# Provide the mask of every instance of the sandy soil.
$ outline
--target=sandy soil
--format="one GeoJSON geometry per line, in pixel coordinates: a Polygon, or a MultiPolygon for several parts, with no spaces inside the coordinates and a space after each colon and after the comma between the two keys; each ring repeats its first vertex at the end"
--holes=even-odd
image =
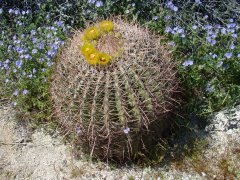
{"type": "MultiPolygon", "coordinates": [[[[28,126],[26,124],[18,122],[16,118],[16,114],[13,108],[9,106],[2,106],[0,109],[0,180],[23,179],[45,180],[72,179],[105,179],[109,180],[124,179],[165,179],[169,180],[174,179],[209,179],[213,176],[208,176],[208,172],[194,173],[190,171],[187,172],[179,171],[169,167],[150,169],[152,168],[143,168],[143,169],[132,167],[128,167],[116,168],[101,162],[91,162],[84,158],[84,154],[78,161],[73,157],[72,148],[70,144],[65,145],[62,141],[62,136],[51,136],[42,129],[37,130],[30,134],[28,130],[28,126]]],[[[219,149],[218,154],[225,150],[228,146],[227,144],[229,140],[223,139],[224,147],[220,143],[211,146],[219,149]]],[[[218,141],[219,136],[215,133],[208,137],[218,141]]],[[[213,157],[214,154],[208,151],[208,157],[213,157]]],[[[234,147],[237,148],[240,143],[235,141],[234,147]]],[[[209,126],[211,132],[216,126],[209,126]]],[[[234,129],[235,133],[240,134],[238,130],[234,129]]],[[[227,133],[229,134],[234,133],[232,131],[227,133]]],[[[223,134],[219,135],[223,138],[223,134]]]]}

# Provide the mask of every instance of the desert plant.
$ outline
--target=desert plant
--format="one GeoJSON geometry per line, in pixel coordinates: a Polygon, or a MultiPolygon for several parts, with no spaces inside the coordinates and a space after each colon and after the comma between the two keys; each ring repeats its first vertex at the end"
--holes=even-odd
{"type": "Polygon", "coordinates": [[[94,41],[96,50],[112,55],[122,48],[121,53],[108,64],[103,66],[94,64],[89,64],[81,53],[79,47],[83,46],[84,42],[82,41],[84,32],[77,30],[74,35],[66,44],[58,56],[54,72],[52,77],[51,92],[55,115],[61,122],[66,132],[76,132],[78,141],[83,149],[91,155],[96,156],[102,159],[115,159],[119,161],[136,158],[139,152],[148,153],[147,149],[151,146],[156,139],[162,137],[164,132],[168,128],[170,114],[177,104],[178,82],[176,76],[176,63],[171,59],[171,55],[166,47],[160,45],[161,37],[154,36],[146,28],[142,28],[138,25],[134,23],[129,23],[120,19],[114,19],[114,31],[107,34],[94,41]]]}

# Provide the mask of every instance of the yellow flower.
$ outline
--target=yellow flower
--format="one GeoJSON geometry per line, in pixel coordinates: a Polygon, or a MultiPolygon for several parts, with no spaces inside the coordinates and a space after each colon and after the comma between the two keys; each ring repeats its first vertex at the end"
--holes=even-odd
{"type": "Polygon", "coordinates": [[[99,60],[99,52],[95,51],[94,51],[89,54],[85,56],[88,63],[92,65],[94,65],[98,64],[99,60]]]}
{"type": "Polygon", "coordinates": [[[84,35],[85,39],[92,40],[98,39],[100,36],[100,30],[99,32],[98,28],[94,27],[89,27],[91,28],[87,28],[84,33],[84,35]]]}
{"type": "Polygon", "coordinates": [[[109,63],[111,59],[111,57],[107,54],[103,53],[99,55],[99,64],[101,65],[105,65],[109,63]]]}
{"type": "Polygon", "coordinates": [[[114,25],[111,21],[105,20],[99,23],[99,27],[102,31],[106,32],[113,31],[114,27],[114,25]]]}
{"type": "Polygon", "coordinates": [[[90,43],[84,43],[83,46],[80,47],[80,50],[83,55],[86,56],[95,51],[95,50],[94,46],[90,43]]]}

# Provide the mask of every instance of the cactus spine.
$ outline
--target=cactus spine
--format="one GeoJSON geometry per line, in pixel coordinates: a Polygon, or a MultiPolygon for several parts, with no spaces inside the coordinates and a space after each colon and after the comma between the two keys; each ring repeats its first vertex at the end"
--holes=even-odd
{"type": "MultiPolygon", "coordinates": [[[[166,127],[168,114],[176,106],[174,95],[178,89],[175,66],[168,51],[160,43],[160,38],[153,35],[146,29],[140,27],[136,24],[118,19],[114,21],[114,29],[121,35],[122,41],[122,48],[121,55],[112,60],[111,63],[104,67],[91,65],[86,62],[80,52],[78,46],[84,44],[81,38],[83,31],[76,31],[59,56],[53,77],[51,91],[55,114],[65,128],[70,132],[75,132],[76,127],[81,130],[77,135],[77,141],[85,151],[94,156],[104,159],[114,159],[121,161],[135,157],[139,151],[142,151],[149,142],[144,142],[143,136],[150,136],[162,133],[166,127]],[[157,132],[153,132],[152,123],[158,124],[157,132]]],[[[114,48],[113,46],[114,42],[108,41],[105,42],[101,41],[102,44],[96,44],[97,47],[109,53],[108,49],[114,48]],[[109,42],[110,47],[106,48],[109,42]]],[[[103,38],[111,40],[111,33],[108,37],[103,38]]]]}

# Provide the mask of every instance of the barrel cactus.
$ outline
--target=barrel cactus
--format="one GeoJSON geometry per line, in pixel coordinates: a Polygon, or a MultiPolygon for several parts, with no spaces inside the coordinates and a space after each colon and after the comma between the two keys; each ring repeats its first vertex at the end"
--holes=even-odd
{"type": "Polygon", "coordinates": [[[147,152],[147,148],[151,145],[155,137],[161,137],[164,132],[167,128],[169,123],[169,116],[177,104],[176,95],[178,91],[178,82],[176,76],[176,65],[172,60],[169,51],[166,47],[162,46],[160,42],[162,38],[152,34],[147,28],[142,28],[136,23],[130,23],[121,19],[114,19],[111,21],[104,21],[90,27],[84,31],[77,30],[71,39],[67,42],[58,56],[51,83],[51,94],[54,110],[56,117],[61,123],[66,132],[74,132],[76,135],[76,141],[84,151],[93,156],[103,159],[111,159],[123,161],[135,158],[141,152],[147,152]],[[101,63],[100,55],[104,61],[107,59],[107,63],[101,63]]]}

